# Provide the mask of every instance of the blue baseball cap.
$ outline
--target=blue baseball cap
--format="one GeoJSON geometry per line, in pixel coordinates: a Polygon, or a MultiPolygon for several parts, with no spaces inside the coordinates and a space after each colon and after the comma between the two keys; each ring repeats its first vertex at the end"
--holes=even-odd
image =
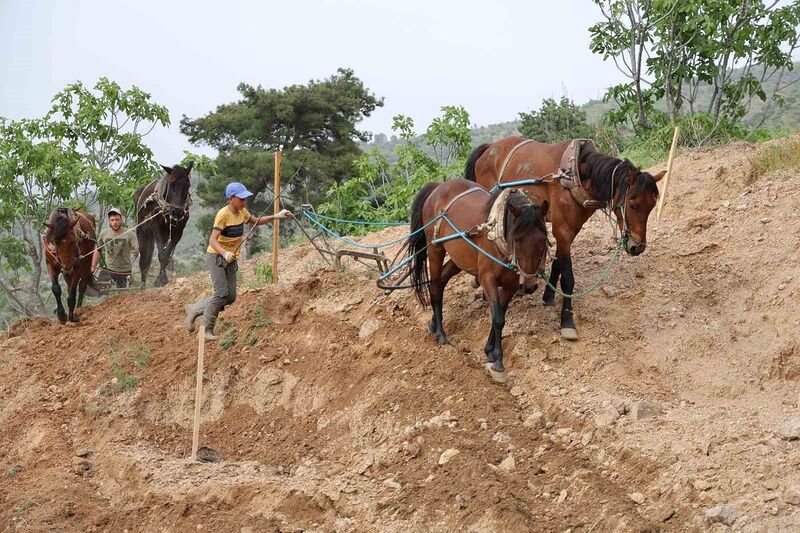
{"type": "Polygon", "coordinates": [[[228,200],[233,196],[235,196],[241,199],[245,199],[253,195],[242,183],[238,182],[231,182],[226,186],[225,195],[228,200]]]}

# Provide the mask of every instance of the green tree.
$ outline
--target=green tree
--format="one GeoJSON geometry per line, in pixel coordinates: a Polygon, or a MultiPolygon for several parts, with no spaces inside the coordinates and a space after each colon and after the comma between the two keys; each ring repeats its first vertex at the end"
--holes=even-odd
{"type": "MultiPolygon", "coordinates": [[[[322,198],[326,189],[333,183],[339,183],[352,175],[352,161],[361,154],[357,142],[369,141],[369,134],[358,130],[356,125],[383,104],[383,100],[375,97],[350,69],[339,69],[336,74],[322,81],[312,80],[306,85],[292,85],[279,90],[240,84],[238,89],[242,97],[239,101],[222,105],[204,117],[193,119],[183,116],[181,130],[193,144],[211,146],[219,151],[217,162],[219,174],[210,178],[198,190],[199,197],[208,205],[219,205],[223,198],[222,193],[227,181],[240,181],[253,190],[269,189],[273,179],[273,151],[283,148],[282,174],[286,182],[282,190],[287,199],[315,202],[322,198]]],[[[272,199],[271,193],[259,197],[258,210],[264,209],[272,199]]]]}
{"type": "Polygon", "coordinates": [[[637,127],[648,129],[668,122],[674,125],[682,114],[694,115],[703,113],[709,116],[712,126],[711,135],[720,128],[735,128],[744,116],[754,98],[781,102],[777,92],[782,88],[779,82],[773,94],[768,96],[764,90],[765,81],[777,77],[779,81],[785,72],[793,68],[792,56],[798,46],[798,26],[800,22],[800,0],[796,0],[783,4],[753,0],[593,0],[600,8],[604,20],[590,27],[591,50],[613,61],[629,81],[610,88],[605,97],[618,103],[618,109],[607,114],[607,120],[614,124],[632,123],[637,127]],[[698,93],[707,88],[711,93],[707,109],[695,109],[698,93]],[[662,120],[654,105],[663,97],[667,108],[666,120],[662,120]]]}
{"type": "MultiPolygon", "coordinates": [[[[46,117],[51,129],[57,133],[64,151],[72,152],[83,164],[85,175],[73,193],[75,200],[100,213],[111,205],[120,206],[132,215],[134,193],[137,188],[158,176],[160,171],[144,138],[158,126],[168,126],[170,121],[167,109],[151,101],[151,95],[136,87],[124,90],[116,83],[105,78],[101,78],[91,89],[79,81],[70,85],[54,96],[52,108],[46,117]]],[[[101,226],[104,219],[100,217],[101,226]]]]}
{"type": "Polygon", "coordinates": [[[82,181],[83,165],[73,152],[65,149],[59,129],[54,129],[52,124],[43,119],[12,121],[0,120],[0,228],[0,288],[7,303],[19,314],[31,315],[47,313],[39,290],[44,259],[40,233],[42,225],[51,209],[69,198],[82,181]]]}
{"type": "Polygon", "coordinates": [[[135,87],[127,90],[102,77],[90,90],[80,82],[69,85],[53,97],[51,110],[43,118],[15,121],[0,120],[0,262],[0,293],[17,314],[47,314],[40,290],[44,259],[40,232],[49,212],[60,204],[86,208],[95,213],[102,213],[111,203],[132,211],[134,189],[158,175],[158,168],[143,138],[158,125],[168,125],[168,110],[150,101],[150,95],[135,87]]]}
{"type": "MultiPolygon", "coordinates": [[[[415,142],[414,121],[409,117],[397,114],[393,119],[393,129],[403,142],[396,148],[397,160],[392,166],[377,149],[355,160],[356,176],[339,184],[333,184],[326,193],[327,201],[318,207],[322,214],[350,220],[369,221],[407,221],[412,198],[424,184],[431,181],[444,181],[449,178],[461,175],[471,144],[468,113],[462,106],[444,106],[441,115],[432,121],[422,139],[435,153],[437,157],[431,157],[415,142]]],[[[355,233],[365,230],[360,225],[337,224],[336,229],[346,233],[355,233]]]]}
{"type": "Polygon", "coordinates": [[[595,134],[595,128],[587,122],[585,112],[571,101],[567,96],[563,96],[559,102],[549,98],[544,100],[540,109],[529,113],[519,113],[520,121],[519,131],[524,136],[542,142],[550,143],[563,141],[576,138],[592,138],[595,134]]]}

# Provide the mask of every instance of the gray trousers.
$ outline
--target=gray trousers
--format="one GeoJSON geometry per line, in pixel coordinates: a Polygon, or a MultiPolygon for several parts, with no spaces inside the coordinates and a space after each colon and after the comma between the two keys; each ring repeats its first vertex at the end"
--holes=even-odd
{"type": "Polygon", "coordinates": [[[217,315],[228,305],[232,304],[236,300],[237,278],[238,265],[236,260],[227,265],[221,255],[214,253],[207,253],[207,265],[210,275],[213,288],[213,295],[197,302],[198,309],[203,309],[206,330],[212,333],[216,322],[217,315]]]}

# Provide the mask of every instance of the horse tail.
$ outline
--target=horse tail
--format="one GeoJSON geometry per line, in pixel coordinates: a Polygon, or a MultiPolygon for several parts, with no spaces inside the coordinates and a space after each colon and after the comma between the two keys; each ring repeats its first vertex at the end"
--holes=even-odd
{"type": "Polygon", "coordinates": [[[477,179],[475,173],[475,168],[477,161],[489,147],[491,143],[484,143],[473,150],[468,157],[467,163],[466,164],[464,176],[466,180],[477,182],[477,179]]]}
{"type": "Polygon", "coordinates": [[[411,281],[417,297],[422,305],[426,306],[428,302],[428,294],[426,288],[429,281],[429,275],[427,263],[427,238],[423,226],[423,209],[425,202],[432,192],[438,187],[439,183],[428,183],[418,192],[412,204],[411,213],[411,234],[408,240],[409,252],[412,258],[411,265],[411,281]]]}

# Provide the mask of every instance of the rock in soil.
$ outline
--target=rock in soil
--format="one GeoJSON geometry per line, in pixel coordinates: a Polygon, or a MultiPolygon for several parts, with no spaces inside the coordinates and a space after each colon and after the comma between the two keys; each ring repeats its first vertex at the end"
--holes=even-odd
{"type": "Polygon", "coordinates": [[[706,520],[711,523],[721,523],[729,526],[733,524],[737,518],[734,510],[730,507],[726,505],[719,505],[705,510],[705,514],[706,520]]]}

